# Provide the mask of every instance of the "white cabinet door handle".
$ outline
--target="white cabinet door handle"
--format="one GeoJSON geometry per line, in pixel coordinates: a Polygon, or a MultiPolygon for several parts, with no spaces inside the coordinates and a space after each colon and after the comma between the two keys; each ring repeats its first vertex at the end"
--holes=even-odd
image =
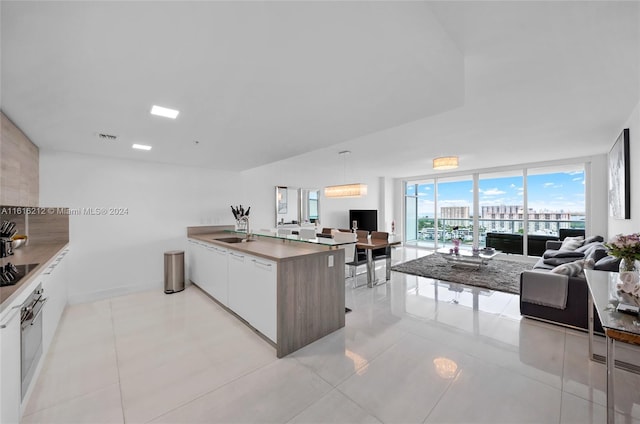
{"type": "Polygon", "coordinates": [[[273,264],[267,263],[266,263],[259,261],[255,259],[252,259],[252,260],[255,264],[264,266],[269,267],[273,266],[271,265],[273,264]]]}

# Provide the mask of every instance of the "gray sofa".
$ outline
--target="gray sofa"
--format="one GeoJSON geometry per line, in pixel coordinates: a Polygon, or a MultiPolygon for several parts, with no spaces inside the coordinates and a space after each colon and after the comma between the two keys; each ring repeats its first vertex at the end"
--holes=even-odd
{"type": "MultiPolygon", "coordinates": [[[[530,271],[524,271],[520,276],[520,312],[524,316],[580,329],[588,329],[588,290],[584,273],[580,272],[576,275],[567,275],[551,272],[554,268],[564,264],[571,264],[577,261],[592,262],[594,269],[609,271],[617,271],[619,266],[619,259],[609,256],[600,236],[595,236],[586,239],[580,247],[574,250],[561,250],[562,241],[547,241],[547,250],[530,271]]],[[[601,324],[595,313],[594,327],[596,332],[602,332],[601,324]]]]}

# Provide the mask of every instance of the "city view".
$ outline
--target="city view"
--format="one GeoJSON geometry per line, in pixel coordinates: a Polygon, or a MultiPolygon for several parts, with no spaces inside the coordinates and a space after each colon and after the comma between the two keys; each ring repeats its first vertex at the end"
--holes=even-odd
{"type": "MultiPolygon", "coordinates": [[[[534,173],[526,177],[527,213],[528,226],[525,230],[524,195],[525,191],[523,175],[478,178],[478,246],[483,247],[487,232],[521,234],[536,235],[558,236],[559,228],[583,229],[585,224],[585,190],[583,169],[575,169],[562,172],[546,172],[534,173]]],[[[473,244],[474,231],[473,182],[470,176],[465,178],[438,180],[437,185],[433,182],[423,182],[416,184],[408,184],[406,194],[407,208],[407,241],[414,240],[420,244],[433,245],[437,238],[438,245],[447,245],[454,238],[465,244],[473,244]],[[437,215],[436,212],[436,191],[437,193],[437,215]]]]}

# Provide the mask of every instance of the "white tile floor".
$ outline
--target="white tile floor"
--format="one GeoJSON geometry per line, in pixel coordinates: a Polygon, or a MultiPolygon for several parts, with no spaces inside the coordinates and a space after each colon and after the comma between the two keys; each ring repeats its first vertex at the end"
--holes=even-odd
{"type": "MultiPolygon", "coordinates": [[[[465,423],[603,423],[605,419],[605,368],[588,360],[586,334],[520,318],[517,296],[471,288],[456,292],[445,283],[392,272],[392,282],[372,288],[347,289],[347,305],[354,310],[346,317],[346,327],[278,361],[274,349],[193,286],[178,294],[164,295],[160,289],[67,308],[22,420],[26,423],[146,423],[243,422],[310,423],[314,422],[465,423]]],[[[640,376],[617,370],[616,389],[617,423],[640,423],[640,376]]],[[[408,260],[427,253],[409,248],[395,249],[394,261],[408,260]]],[[[638,350],[619,349],[620,354],[640,362],[638,350]]]]}

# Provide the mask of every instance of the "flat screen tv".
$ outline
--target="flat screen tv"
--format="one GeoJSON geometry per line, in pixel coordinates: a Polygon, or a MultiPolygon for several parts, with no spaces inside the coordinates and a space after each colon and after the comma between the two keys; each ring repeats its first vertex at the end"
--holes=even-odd
{"type": "Polygon", "coordinates": [[[349,224],[352,229],[353,225],[353,221],[357,221],[357,229],[362,230],[373,231],[377,231],[377,210],[349,210],[349,224]]]}

